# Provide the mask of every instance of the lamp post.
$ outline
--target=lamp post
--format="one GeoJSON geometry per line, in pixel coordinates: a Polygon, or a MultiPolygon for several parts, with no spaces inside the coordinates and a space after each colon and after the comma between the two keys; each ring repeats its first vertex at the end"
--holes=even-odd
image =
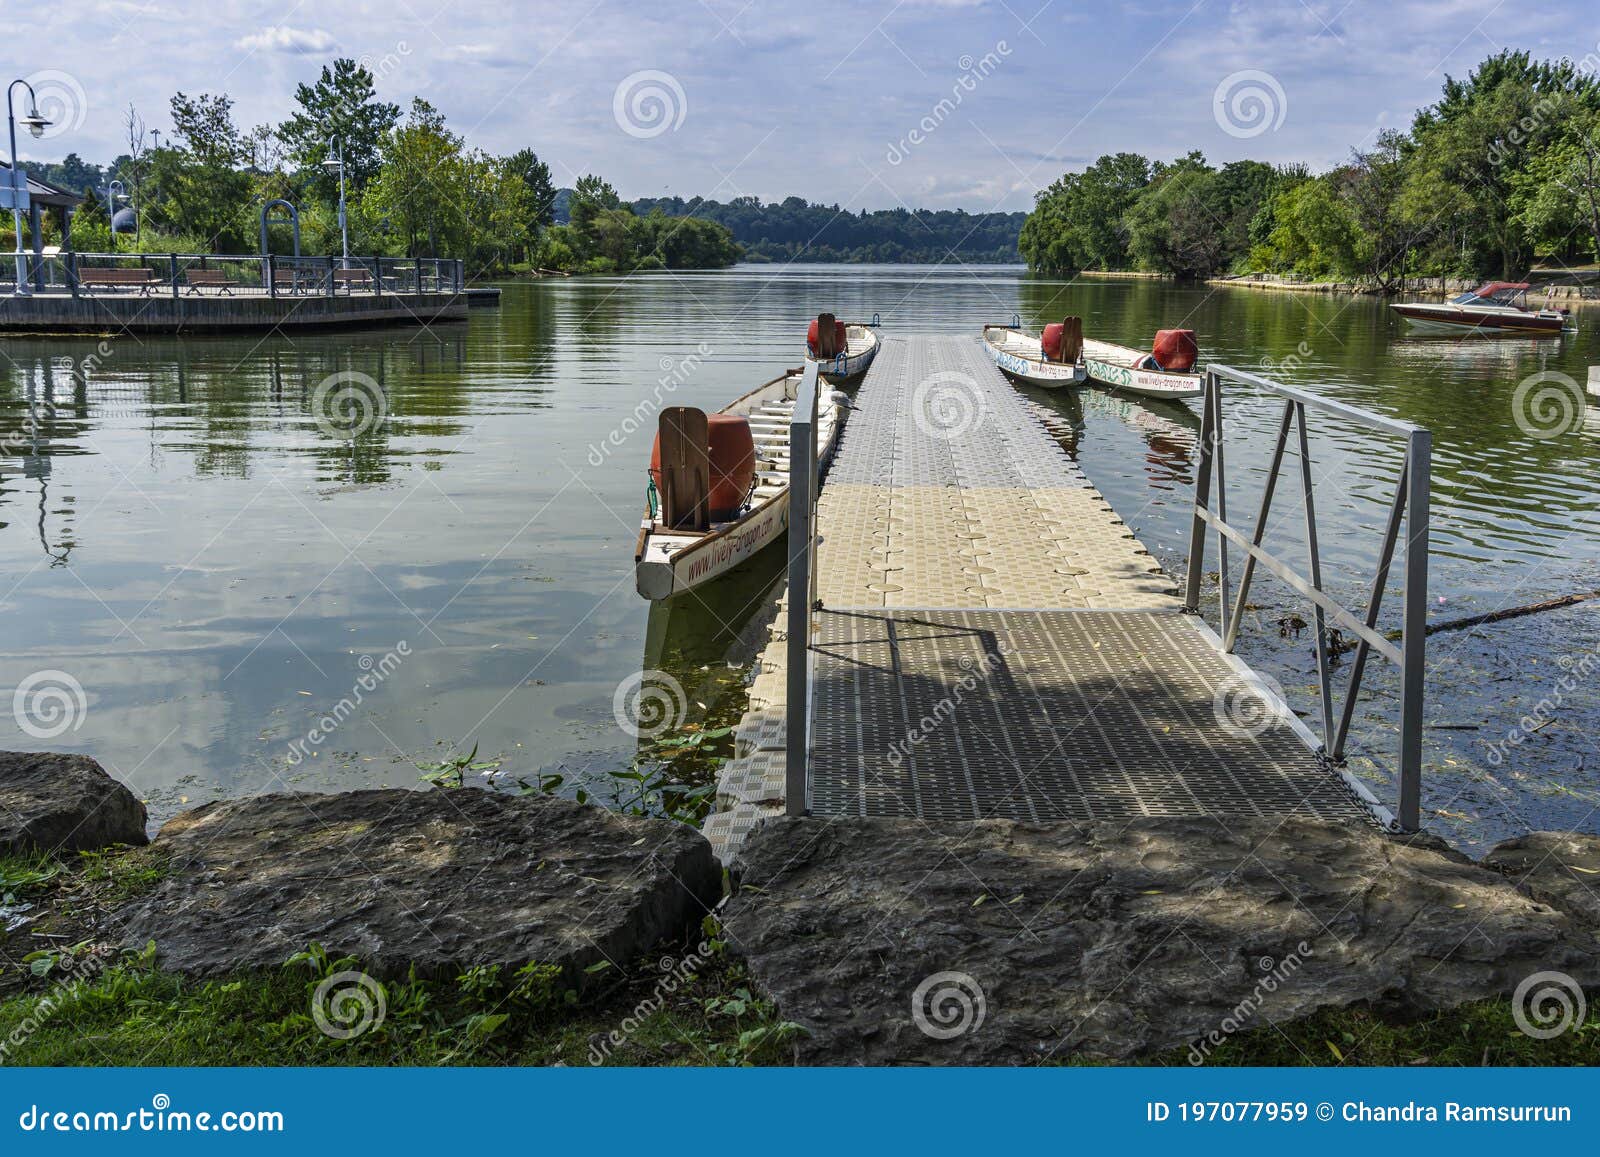
{"type": "Polygon", "coordinates": [[[322,163],[324,168],[330,171],[337,169],[339,176],[339,195],[338,218],[341,231],[342,249],[342,263],[344,268],[349,268],[349,249],[345,184],[345,171],[342,138],[335,138],[329,141],[330,151],[337,149],[335,153],[322,163]]]}
{"type": "Polygon", "coordinates": [[[109,181],[107,188],[107,215],[110,246],[113,253],[118,252],[117,241],[117,230],[116,226],[117,202],[119,198],[126,199],[126,185],[119,179],[109,181]]]}
{"type": "Polygon", "coordinates": [[[27,187],[25,178],[19,177],[20,169],[16,141],[16,128],[17,120],[13,106],[15,90],[18,84],[27,89],[29,97],[28,113],[21,120],[33,137],[40,138],[51,122],[38,112],[36,94],[27,80],[17,79],[7,88],[7,103],[11,164],[9,176],[13,186],[11,200],[15,238],[15,257],[16,271],[14,296],[29,296],[26,258],[22,240],[22,224],[21,201],[27,187]]]}

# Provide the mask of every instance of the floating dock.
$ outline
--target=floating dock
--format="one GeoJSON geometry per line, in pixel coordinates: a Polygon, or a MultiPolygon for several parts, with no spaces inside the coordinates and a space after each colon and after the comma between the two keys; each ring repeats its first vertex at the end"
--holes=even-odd
{"type": "MultiPolygon", "coordinates": [[[[859,392],[815,509],[814,612],[806,661],[805,810],[818,815],[1087,821],[1175,815],[1302,816],[1369,824],[1387,815],[1365,788],[1330,765],[1312,734],[1185,603],[1166,573],[987,358],[974,338],[888,338],[859,392]]],[[[751,688],[751,710],[737,728],[736,758],[726,765],[705,831],[726,862],[759,820],[790,811],[789,672],[788,616],[779,616],[751,688]]]]}

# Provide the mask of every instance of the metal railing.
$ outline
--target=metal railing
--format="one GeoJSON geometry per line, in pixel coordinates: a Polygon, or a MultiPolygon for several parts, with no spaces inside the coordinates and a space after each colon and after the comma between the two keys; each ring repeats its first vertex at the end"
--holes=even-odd
{"type": "Polygon", "coordinates": [[[1425,428],[1372,413],[1231,367],[1212,365],[1206,374],[1199,463],[1189,549],[1184,609],[1198,615],[1205,554],[1205,529],[1209,524],[1217,533],[1221,646],[1227,652],[1234,650],[1255,569],[1258,564],[1313,603],[1322,728],[1320,753],[1365,800],[1372,794],[1342,767],[1346,743],[1368,659],[1374,651],[1399,667],[1401,687],[1398,811],[1393,819],[1380,807],[1374,810],[1393,828],[1410,832],[1420,828],[1421,773],[1430,511],[1431,435],[1425,428]],[[1406,455],[1389,511],[1366,612],[1359,618],[1324,591],[1316,523],[1306,415],[1308,408],[1331,414],[1346,423],[1404,438],[1406,455]],[[1225,459],[1223,448],[1222,382],[1225,378],[1285,402],[1253,532],[1247,534],[1227,521],[1225,459]],[[1296,431],[1310,574],[1303,575],[1261,546],[1291,432],[1296,431]],[[1376,628],[1402,524],[1405,542],[1402,637],[1398,646],[1376,628]],[[1342,707],[1335,721],[1328,632],[1332,624],[1358,640],[1342,707]],[[1230,603],[1228,551],[1230,542],[1246,554],[1238,588],[1230,603]]]}
{"type": "Polygon", "coordinates": [[[785,793],[787,814],[798,816],[808,812],[809,758],[809,671],[815,565],[815,514],[819,487],[817,453],[819,364],[808,358],[796,395],[789,425],[789,453],[786,699],[786,736],[785,793]]]}
{"type": "Polygon", "coordinates": [[[465,287],[464,263],[459,259],[352,256],[347,261],[337,256],[94,253],[71,251],[39,257],[27,255],[28,287],[35,293],[65,293],[73,296],[128,295],[186,298],[253,296],[301,298],[315,296],[369,296],[461,293],[465,287]]]}

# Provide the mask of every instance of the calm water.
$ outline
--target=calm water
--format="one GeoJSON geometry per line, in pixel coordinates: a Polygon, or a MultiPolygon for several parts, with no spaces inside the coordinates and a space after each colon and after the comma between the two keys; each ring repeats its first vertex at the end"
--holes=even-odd
{"type": "MultiPolygon", "coordinates": [[[[0,434],[16,431],[33,403],[39,437],[0,456],[0,687],[81,686],[85,708],[59,736],[27,734],[3,714],[2,745],[85,751],[135,785],[161,820],[188,802],[290,786],[311,789],[417,783],[416,762],[475,745],[508,776],[595,779],[630,760],[637,745],[614,721],[616,688],[645,665],[667,667],[683,681],[698,713],[734,702],[760,621],[749,621],[778,568],[767,558],[698,605],[655,617],[633,591],[632,559],[650,437],[625,419],[665,379],[673,401],[713,408],[796,362],[806,318],[825,308],[848,318],[880,313],[886,333],[974,333],[983,321],[1084,315],[1089,333],[1143,345],[1159,326],[1195,328],[1208,358],[1260,369],[1434,430],[1434,616],[1445,619],[1600,587],[1600,412],[1590,407],[1554,437],[1535,437],[1516,422],[1517,383],[1540,370],[1582,377],[1600,357],[1596,313],[1561,342],[1407,340],[1375,301],[1183,288],[1141,281],[1036,282],[1009,268],[745,267],[718,274],[556,280],[506,285],[502,310],[475,311],[468,324],[318,337],[3,341],[0,434]],[[328,419],[318,386],[339,373],[373,380],[382,413],[328,419]],[[364,679],[368,685],[330,736],[307,733],[364,679]]],[[[1553,720],[1496,767],[1486,749],[1600,644],[1600,602],[1431,641],[1428,803],[1447,832],[1473,844],[1532,827],[1600,829],[1600,760],[1591,735],[1600,720],[1600,688],[1583,676],[1562,693],[1553,720]]],[[[1080,397],[1038,395],[1075,423],[1074,453],[1170,570],[1183,568],[1198,418],[1194,405],[1150,408],[1087,391],[1080,397]]],[[[1397,446],[1321,422],[1312,445],[1329,584],[1359,606],[1399,459],[1397,446]]],[[[1293,601],[1264,583],[1242,652],[1284,685],[1296,707],[1313,708],[1310,637],[1279,628],[1293,601]]],[[[1229,407],[1233,512],[1249,511],[1274,410],[1245,395],[1229,407]]],[[[1393,745],[1393,682],[1376,681],[1361,740],[1375,757],[1393,745]]],[[[1292,556],[1300,543],[1299,498],[1286,482],[1275,545],[1292,556]]]]}

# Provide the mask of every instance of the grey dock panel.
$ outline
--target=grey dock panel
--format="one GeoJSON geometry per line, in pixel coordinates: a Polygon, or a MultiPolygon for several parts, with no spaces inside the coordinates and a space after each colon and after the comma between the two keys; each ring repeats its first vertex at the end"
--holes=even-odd
{"type": "Polygon", "coordinates": [[[1266,703],[1244,673],[1181,608],[1172,582],[971,338],[889,338],[863,384],[818,504],[817,593],[823,603],[812,651],[811,808],[819,814],[966,819],[1091,820],[1163,815],[1304,815],[1361,822],[1368,816],[1344,782],[1307,747],[1288,716],[1261,715],[1266,703]]]}

